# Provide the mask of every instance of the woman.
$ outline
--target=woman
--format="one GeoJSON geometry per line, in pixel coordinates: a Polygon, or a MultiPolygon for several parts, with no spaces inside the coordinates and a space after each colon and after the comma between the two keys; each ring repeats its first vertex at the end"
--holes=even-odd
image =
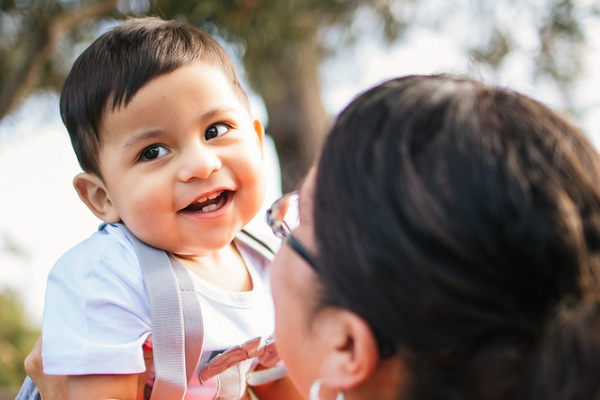
{"type": "Polygon", "coordinates": [[[277,347],[296,385],[306,395],[313,387],[314,398],[361,399],[597,399],[600,387],[600,321],[598,269],[600,261],[600,157],[582,133],[567,120],[540,103],[519,94],[482,85],[474,81],[443,76],[414,76],[388,81],[362,94],[342,112],[329,135],[315,173],[311,173],[300,191],[300,224],[292,233],[278,232],[293,246],[283,246],[272,269],[272,287],[276,310],[277,347]],[[296,249],[303,248],[314,260],[300,258],[296,249]]]}
{"type": "Polygon", "coordinates": [[[521,94],[490,87],[471,80],[444,76],[411,76],[382,83],[359,96],[340,114],[329,136],[316,169],[310,173],[300,191],[276,202],[268,213],[268,223],[285,242],[272,267],[272,289],[275,304],[277,347],[295,384],[304,395],[313,399],[475,399],[479,400],[538,399],[594,399],[600,391],[600,320],[598,266],[600,262],[600,157],[579,129],[549,108],[521,94]],[[297,200],[300,204],[299,219],[295,213],[297,200]]]}

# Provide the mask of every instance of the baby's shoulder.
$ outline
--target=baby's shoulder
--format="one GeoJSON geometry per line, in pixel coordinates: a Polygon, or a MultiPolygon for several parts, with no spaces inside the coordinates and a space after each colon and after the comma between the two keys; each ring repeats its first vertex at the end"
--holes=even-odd
{"type": "Polygon", "coordinates": [[[131,243],[126,237],[121,229],[114,225],[102,224],[99,229],[90,236],[79,243],[65,253],[65,256],[75,256],[79,257],[86,254],[94,255],[97,254],[103,254],[110,255],[115,254],[120,255],[124,253],[136,253],[131,243]]]}
{"type": "Polygon", "coordinates": [[[121,229],[113,225],[102,225],[100,229],[62,255],[54,266],[52,270],[55,274],[62,269],[67,274],[69,270],[76,269],[79,271],[85,270],[96,273],[101,270],[107,273],[110,272],[139,271],[139,262],[133,246],[121,229]]]}

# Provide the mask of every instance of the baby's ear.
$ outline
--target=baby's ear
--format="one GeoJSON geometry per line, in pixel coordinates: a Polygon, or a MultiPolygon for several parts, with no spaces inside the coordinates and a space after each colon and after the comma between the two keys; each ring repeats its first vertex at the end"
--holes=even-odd
{"type": "Polygon", "coordinates": [[[116,223],[120,221],[120,218],[117,211],[112,203],[108,192],[103,182],[97,175],[89,173],[80,173],[73,179],[73,184],[80,198],[86,205],[98,218],[107,223],[116,223]]]}
{"type": "Polygon", "coordinates": [[[261,154],[262,152],[264,157],[263,142],[265,133],[264,128],[260,120],[256,118],[253,120],[253,124],[254,130],[257,136],[259,148],[261,149],[261,154]]]}

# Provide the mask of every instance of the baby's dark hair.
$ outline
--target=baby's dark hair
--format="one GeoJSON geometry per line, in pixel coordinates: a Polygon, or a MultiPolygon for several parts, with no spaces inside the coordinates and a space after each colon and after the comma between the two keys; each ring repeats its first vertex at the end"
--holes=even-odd
{"type": "Polygon", "coordinates": [[[318,165],[315,190],[314,215],[317,252],[322,269],[323,304],[348,308],[368,321],[383,348],[393,347],[407,365],[409,383],[402,399],[439,400],[585,400],[598,398],[600,391],[600,313],[598,271],[600,267],[600,156],[582,132],[559,113],[520,93],[452,76],[413,76],[386,81],[358,97],[339,116],[327,140],[318,165]]]}
{"type": "Polygon", "coordinates": [[[201,61],[222,70],[245,107],[249,109],[248,98],[240,83],[230,57],[214,38],[191,25],[183,22],[162,20],[157,17],[130,19],[102,35],[89,46],[76,60],[66,80],[61,93],[60,108],[62,119],[68,131],[78,160],[83,170],[101,177],[98,161],[98,156],[102,140],[99,133],[99,128],[105,113],[127,106],[137,92],[150,81],[195,61],[201,61]]]}

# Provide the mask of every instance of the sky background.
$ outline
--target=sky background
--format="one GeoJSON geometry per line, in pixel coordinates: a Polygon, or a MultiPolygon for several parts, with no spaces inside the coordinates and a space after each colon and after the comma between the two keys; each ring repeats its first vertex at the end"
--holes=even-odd
{"type": "MultiPolygon", "coordinates": [[[[48,272],[60,255],[91,234],[100,223],[80,201],[71,184],[72,179],[80,170],[66,132],[59,117],[57,96],[48,94],[31,98],[13,114],[0,122],[0,290],[10,287],[19,293],[28,315],[34,325],[40,325],[45,284],[48,272]]],[[[464,21],[458,20],[435,33],[430,29],[413,29],[407,37],[393,46],[384,46],[371,39],[363,39],[351,50],[340,52],[336,58],[325,63],[322,68],[324,101],[328,111],[334,115],[358,93],[383,80],[394,76],[445,72],[469,74],[491,83],[514,88],[554,106],[560,106],[560,99],[552,84],[540,80],[533,82],[531,78],[531,58],[528,52],[528,40],[533,45],[536,36],[524,28],[520,36],[522,49],[509,56],[499,74],[474,70],[470,62],[461,51],[461,35],[466,35],[464,21]]],[[[597,147],[600,142],[600,90],[600,52],[593,42],[600,44],[600,27],[596,24],[587,27],[591,40],[585,52],[586,59],[580,87],[576,87],[578,107],[585,111],[577,120],[597,147]]],[[[259,98],[253,96],[253,110],[261,119],[266,120],[264,108],[259,98]]],[[[267,204],[277,196],[277,188],[272,188],[267,204]]],[[[519,28],[519,19],[513,15],[515,28],[519,28]]]]}

